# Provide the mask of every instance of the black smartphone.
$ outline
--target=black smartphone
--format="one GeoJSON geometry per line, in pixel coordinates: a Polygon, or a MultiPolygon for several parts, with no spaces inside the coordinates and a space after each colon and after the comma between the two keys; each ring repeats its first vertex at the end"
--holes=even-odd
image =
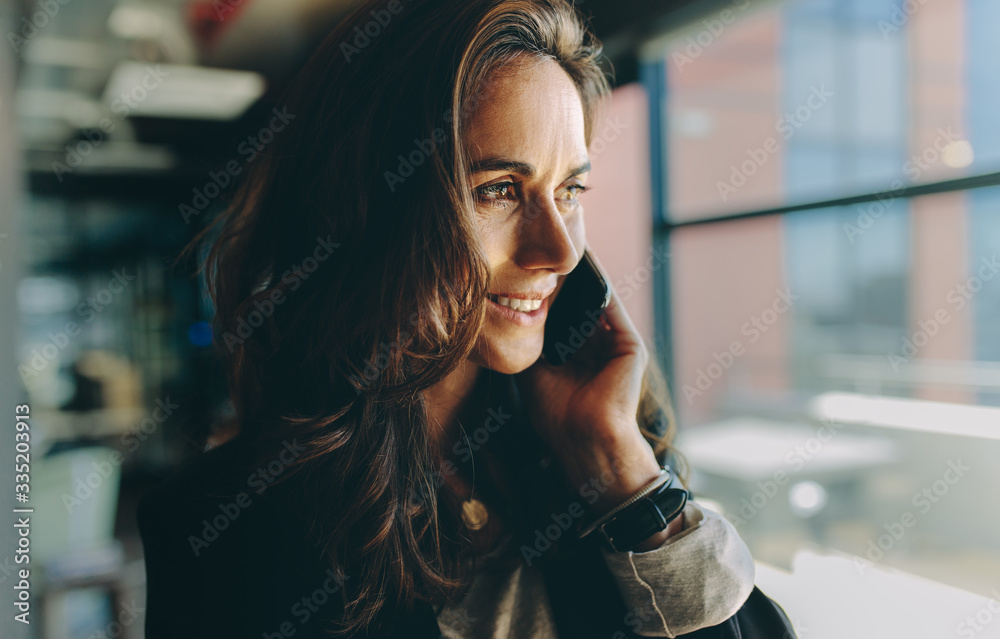
{"type": "Polygon", "coordinates": [[[569,361],[595,329],[603,311],[610,302],[611,291],[587,248],[579,264],[567,275],[550,308],[546,321],[543,348],[543,356],[548,363],[559,366],[569,361]]]}

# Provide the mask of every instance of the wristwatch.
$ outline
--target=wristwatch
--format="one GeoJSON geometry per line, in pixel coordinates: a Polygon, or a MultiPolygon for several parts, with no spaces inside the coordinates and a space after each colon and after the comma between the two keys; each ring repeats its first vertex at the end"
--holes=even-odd
{"type": "Polygon", "coordinates": [[[681,515],[689,497],[689,491],[679,488],[673,488],[673,472],[668,480],[651,492],[610,517],[596,528],[602,535],[605,546],[615,552],[624,552],[648,538],[665,529],[672,520],[681,515]]]}

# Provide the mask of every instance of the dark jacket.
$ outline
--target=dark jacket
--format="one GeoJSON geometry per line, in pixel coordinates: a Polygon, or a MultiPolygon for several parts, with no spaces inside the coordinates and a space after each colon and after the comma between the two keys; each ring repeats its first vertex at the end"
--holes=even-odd
{"type": "MultiPolygon", "coordinates": [[[[240,637],[245,639],[322,638],[321,619],[336,613],[342,605],[339,591],[344,578],[325,566],[318,547],[306,537],[306,514],[294,506],[295,482],[264,483],[239,470],[254,447],[239,437],[210,451],[147,494],[138,505],[138,518],[147,569],[147,639],[240,637]]],[[[565,550],[540,562],[560,638],[629,639],[638,637],[629,626],[636,613],[628,611],[596,544],[568,540],[565,550]]],[[[795,635],[784,611],[756,587],[740,611],[722,624],[682,636],[693,639],[794,639],[795,635]]],[[[419,603],[413,611],[387,607],[377,627],[355,637],[376,638],[438,639],[441,635],[433,606],[419,603]]],[[[516,421],[524,419],[512,382],[505,389],[511,393],[516,421]]],[[[539,477],[526,477],[524,481],[539,482],[539,477]]]]}

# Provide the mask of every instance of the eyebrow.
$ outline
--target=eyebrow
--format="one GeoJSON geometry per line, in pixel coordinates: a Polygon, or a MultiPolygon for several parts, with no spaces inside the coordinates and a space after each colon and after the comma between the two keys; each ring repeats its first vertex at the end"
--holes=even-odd
{"type": "MultiPolygon", "coordinates": [[[[471,174],[490,171],[502,171],[520,174],[528,177],[532,177],[537,173],[536,169],[532,164],[502,157],[491,157],[478,160],[472,163],[470,170],[471,174]]],[[[568,179],[591,170],[591,164],[589,159],[571,171],[564,179],[568,179]]]]}

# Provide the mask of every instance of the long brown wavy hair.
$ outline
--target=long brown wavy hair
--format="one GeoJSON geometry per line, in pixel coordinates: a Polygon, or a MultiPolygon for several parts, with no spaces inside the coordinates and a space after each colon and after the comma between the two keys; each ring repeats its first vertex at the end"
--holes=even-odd
{"type": "MultiPolygon", "coordinates": [[[[410,606],[418,600],[439,602],[468,583],[456,554],[441,540],[436,484],[430,478],[442,461],[432,454],[423,394],[469,357],[482,327],[491,272],[477,233],[463,130],[478,101],[488,95],[492,74],[520,54],[556,60],[576,84],[584,108],[586,142],[590,144],[599,105],[611,90],[599,63],[602,48],[570,2],[560,0],[372,0],[357,9],[324,40],[278,105],[291,120],[248,169],[228,208],[187,247],[214,238],[202,269],[215,308],[214,327],[240,429],[266,460],[291,439],[307,450],[293,462],[315,480],[303,495],[315,517],[314,529],[330,563],[352,577],[345,586],[344,633],[371,623],[390,600],[410,606]]],[[[650,356],[637,417],[643,434],[662,463],[671,447],[675,426],[663,376],[650,356]]]]}

